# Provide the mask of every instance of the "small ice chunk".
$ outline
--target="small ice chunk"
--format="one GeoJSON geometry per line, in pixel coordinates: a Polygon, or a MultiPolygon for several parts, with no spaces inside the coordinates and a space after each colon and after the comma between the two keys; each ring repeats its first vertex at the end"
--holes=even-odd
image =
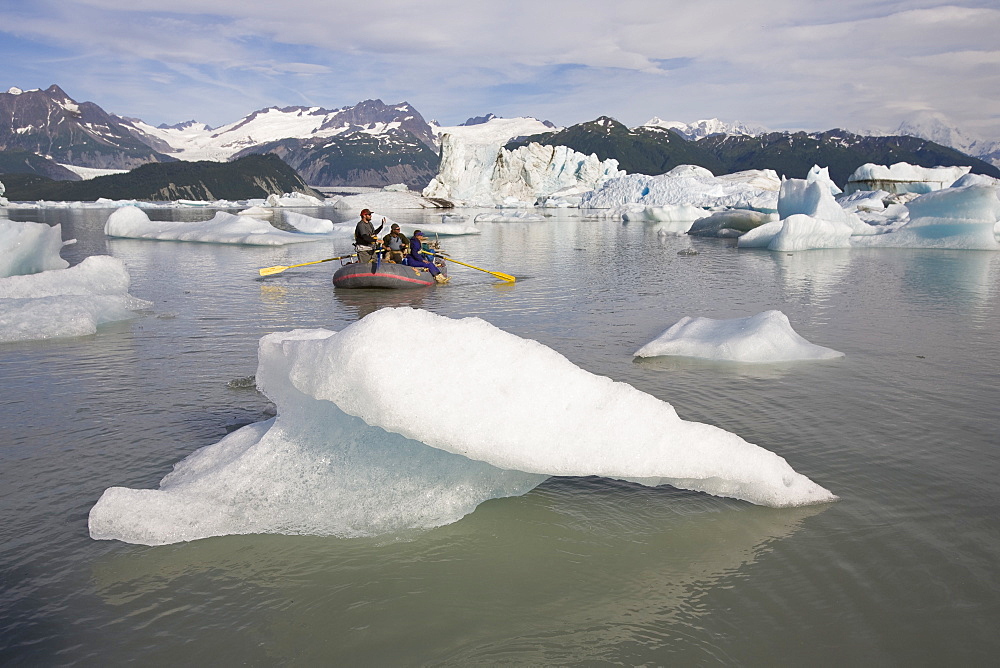
{"type": "Polygon", "coordinates": [[[719,320],[700,317],[684,317],[654,340],[640,348],[634,355],[638,357],[678,356],[749,363],[770,363],[809,360],[823,360],[844,357],[843,353],[810,343],[794,331],[786,315],[777,310],[769,310],[750,317],[719,320]]]}

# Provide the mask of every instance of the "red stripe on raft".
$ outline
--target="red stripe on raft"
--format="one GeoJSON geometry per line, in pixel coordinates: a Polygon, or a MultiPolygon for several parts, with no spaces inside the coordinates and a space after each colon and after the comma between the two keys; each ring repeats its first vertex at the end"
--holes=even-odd
{"type": "Polygon", "coordinates": [[[339,279],[342,283],[344,281],[368,276],[373,277],[381,277],[394,279],[406,282],[417,283],[425,285],[433,282],[433,279],[428,280],[415,277],[406,277],[391,273],[380,273],[361,272],[342,277],[339,279]]]}

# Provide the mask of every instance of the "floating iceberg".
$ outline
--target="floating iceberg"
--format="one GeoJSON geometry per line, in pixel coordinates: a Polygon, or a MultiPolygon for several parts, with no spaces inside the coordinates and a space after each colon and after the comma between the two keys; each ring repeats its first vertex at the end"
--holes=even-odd
{"type": "MultiPolygon", "coordinates": [[[[402,233],[410,237],[418,228],[432,240],[441,236],[453,236],[476,235],[482,234],[482,230],[471,224],[449,218],[449,222],[435,222],[427,221],[418,224],[398,221],[388,216],[375,212],[372,217],[376,228],[383,224],[383,228],[377,235],[381,237],[388,234],[393,224],[398,224],[402,233]],[[385,223],[381,222],[384,217],[385,223]]],[[[351,239],[353,241],[355,231],[358,221],[354,220],[334,224],[330,233],[333,236],[351,239]]]]}
{"type": "Polygon", "coordinates": [[[647,206],[664,206],[687,205],[706,209],[717,208],[740,208],[770,212],[776,210],[779,189],[781,182],[776,172],[772,170],[755,170],[716,177],[707,169],[689,165],[681,165],[664,174],[655,176],[632,174],[610,179],[592,192],[584,193],[580,203],[580,208],[601,208],[612,209],[632,204],[641,204],[647,206]]]}
{"type": "Polygon", "coordinates": [[[777,213],[766,213],[743,209],[731,209],[713,213],[695,220],[686,232],[691,236],[708,236],[729,237],[742,235],[769,222],[775,222],[779,219],[777,213]]]}
{"type": "Polygon", "coordinates": [[[106,490],[89,515],[91,537],[157,545],[224,534],[271,533],[365,536],[438,526],[459,520],[486,499],[523,494],[550,476],[595,475],[700,491],[778,507],[824,503],[837,497],[792,469],[781,457],[719,428],[680,419],[671,405],[628,385],[586,372],[543,344],[505,332],[476,317],[457,320],[410,308],[385,308],[339,331],[305,330],[267,335],[260,341],[257,385],[278,407],[276,419],[244,428],[182,460],[155,490],[114,487],[106,490]],[[407,366],[412,350],[420,350],[423,367],[434,370],[433,386],[415,394],[411,383],[399,381],[398,369],[407,366]],[[405,331],[409,345],[385,347],[385,342],[397,339],[405,331]]]}
{"type": "Polygon", "coordinates": [[[786,315],[777,310],[769,310],[750,317],[720,320],[705,318],[684,317],[654,340],[646,344],[634,354],[638,357],[674,356],[692,357],[713,360],[752,363],[770,363],[809,360],[823,360],[844,357],[843,353],[810,343],[794,331],[786,315]]]}
{"type": "Polygon", "coordinates": [[[796,251],[833,248],[846,248],[851,246],[851,228],[840,222],[826,220],[803,214],[795,214],[783,220],[762,225],[739,237],[737,244],[739,248],[766,248],[773,251],[796,251]]]}
{"type": "Polygon", "coordinates": [[[847,226],[852,234],[873,234],[877,231],[864,222],[854,213],[841,206],[835,198],[829,184],[821,180],[807,178],[806,180],[788,179],[782,181],[779,192],[778,215],[781,220],[796,214],[802,214],[832,223],[847,226]]]}
{"type": "Polygon", "coordinates": [[[240,211],[235,215],[242,216],[247,216],[265,218],[272,218],[274,211],[272,208],[267,208],[256,205],[240,211]]]}
{"type": "Polygon", "coordinates": [[[906,206],[909,212],[909,222],[889,233],[867,238],[855,238],[851,244],[858,246],[872,246],[906,248],[926,248],[972,250],[1000,250],[1000,244],[997,240],[997,225],[1000,220],[1000,189],[992,185],[976,184],[942,189],[919,197],[909,202],[906,206]]]}
{"type": "Polygon", "coordinates": [[[384,190],[340,197],[333,203],[333,207],[340,211],[349,211],[358,215],[362,209],[367,208],[372,210],[399,209],[423,209],[446,208],[450,205],[429,199],[410,192],[387,191],[384,190]]]}
{"type": "Polygon", "coordinates": [[[686,204],[681,205],[652,206],[634,205],[627,205],[616,211],[624,222],[642,222],[657,223],[653,228],[658,235],[669,236],[681,236],[687,233],[695,220],[704,217],[706,210],[686,204]]]}
{"type": "Polygon", "coordinates": [[[484,213],[476,215],[474,219],[474,223],[493,222],[541,222],[545,220],[545,216],[540,214],[527,212],[515,212],[513,213],[484,213]]]}
{"type": "Polygon", "coordinates": [[[265,201],[265,205],[271,207],[297,207],[299,208],[324,206],[325,202],[319,198],[301,193],[285,193],[280,196],[273,194],[269,195],[265,201]]]}
{"type": "Polygon", "coordinates": [[[334,228],[334,224],[331,220],[325,219],[320,219],[296,212],[285,212],[284,218],[285,222],[299,231],[304,233],[313,234],[326,234],[332,232],[334,228]]]}
{"type": "Polygon", "coordinates": [[[251,245],[282,245],[307,242],[316,240],[316,236],[278,230],[266,221],[246,216],[239,216],[225,212],[217,212],[212,220],[197,222],[151,221],[147,214],[137,207],[128,206],[117,209],[109,217],[105,225],[105,232],[108,236],[128,238],[251,245]]]}
{"type": "Polygon", "coordinates": [[[60,225],[51,226],[41,223],[0,220],[0,277],[32,274],[43,271],[67,268],[70,264],[59,255],[63,243],[60,225]]]}
{"type": "Polygon", "coordinates": [[[949,187],[962,176],[968,174],[972,168],[967,166],[921,167],[902,162],[889,166],[867,163],[857,168],[849,178],[845,189],[848,194],[858,190],[883,190],[893,193],[901,193],[910,192],[923,194],[949,187]]]}
{"type": "Polygon", "coordinates": [[[752,229],[739,237],[738,248],[765,248],[776,251],[791,251],[850,247],[851,236],[876,234],[877,230],[860,219],[856,213],[846,210],[835,199],[831,187],[814,168],[808,180],[788,179],[781,182],[777,204],[779,221],[766,223],[752,229]]]}
{"type": "Polygon", "coordinates": [[[109,256],[91,256],[76,266],[65,269],[50,270],[35,274],[0,278],[0,342],[22,341],[81,336],[95,333],[99,325],[134,318],[136,311],[152,307],[152,302],[135,298],[128,294],[130,278],[123,262],[109,256]]]}

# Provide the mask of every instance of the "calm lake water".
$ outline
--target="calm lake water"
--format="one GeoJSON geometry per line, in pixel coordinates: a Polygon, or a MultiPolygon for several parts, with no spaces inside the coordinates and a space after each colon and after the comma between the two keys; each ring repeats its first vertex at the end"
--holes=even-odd
{"type": "MultiPolygon", "coordinates": [[[[141,317],[78,339],[0,345],[0,403],[5,423],[0,445],[0,665],[341,665],[345,666],[490,665],[993,665],[1000,647],[1000,441],[998,363],[1000,257],[998,253],[867,249],[783,253],[736,249],[732,240],[658,236],[651,225],[584,219],[578,211],[560,211],[539,223],[483,223],[481,236],[444,238],[443,245],[456,259],[519,277],[514,285],[501,285],[485,273],[451,264],[451,285],[404,292],[333,291],[331,262],[259,279],[257,268],[323,259],[350,251],[346,239],[270,248],[109,239],[101,231],[111,209],[9,210],[9,218],[62,224],[66,258],[74,265],[88,255],[109,254],[124,260],[132,277],[131,295],[155,302],[141,317]],[[297,328],[342,328],[378,308],[405,305],[455,317],[475,315],[517,335],[539,340],[589,371],[623,381],[672,404],[682,418],[718,425],[786,458],[795,469],[842,497],[836,504],[776,510],[705,495],[594,478],[551,479],[525,496],[487,502],[456,524],[412,535],[350,540],[309,536],[231,536],[153,548],[88,538],[87,513],[108,486],[154,488],[177,461],[239,427],[271,417],[272,405],[254,389],[229,385],[256,372],[257,341],[266,333],[297,328]],[[779,308],[806,340],[847,353],[831,362],[757,366],[664,358],[637,361],[632,354],[684,316],[742,317],[779,308]]],[[[152,219],[205,220],[209,210],[150,210],[152,219]]],[[[425,224],[441,214],[398,210],[392,218],[425,224]]],[[[333,210],[313,209],[306,214],[342,220],[333,210]]]]}

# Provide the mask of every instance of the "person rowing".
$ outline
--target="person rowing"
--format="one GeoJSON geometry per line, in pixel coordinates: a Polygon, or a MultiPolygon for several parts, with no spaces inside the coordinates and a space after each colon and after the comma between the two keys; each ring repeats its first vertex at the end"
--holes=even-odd
{"type": "Polygon", "coordinates": [[[434,281],[441,284],[449,282],[449,278],[441,274],[440,269],[432,262],[425,259],[425,254],[430,255],[435,255],[434,251],[426,250],[423,244],[426,238],[420,230],[415,230],[413,235],[409,241],[409,251],[405,263],[409,266],[426,268],[432,274],[434,281]]]}
{"type": "Polygon", "coordinates": [[[381,223],[377,229],[373,227],[371,220],[372,212],[366,208],[361,211],[361,220],[356,224],[355,235],[355,247],[357,251],[358,261],[362,263],[369,263],[373,262],[376,256],[379,240],[377,235],[383,228],[386,220],[383,216],[381,223]]]}

